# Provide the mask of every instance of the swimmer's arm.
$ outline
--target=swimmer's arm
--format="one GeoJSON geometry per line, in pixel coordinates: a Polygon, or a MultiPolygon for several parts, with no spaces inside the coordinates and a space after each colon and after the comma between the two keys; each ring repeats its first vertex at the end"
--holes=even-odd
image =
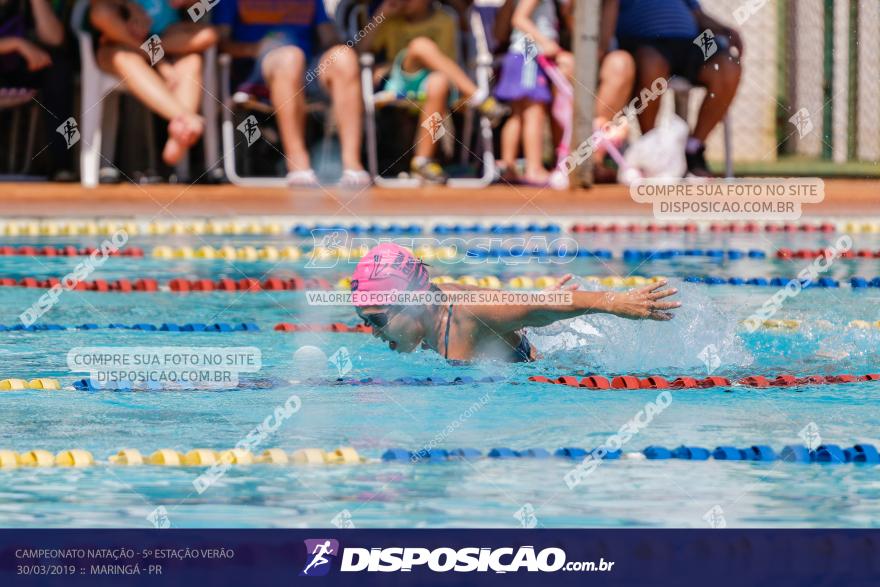
{"type": "Polygon", "coordinates": [[[666,280],[624,292],[614,292],[610,291],[598,292],[571,291],[572,300],[571,304],[547,305],[525,305],[473,306],[473,312],[476,316],[494,329],[505,332],[517,330],[524,327],[539,327],[548,325],[557,321],[595,313],[606,313],[629,319],[646,319],[663,321],[672,319],[671,310],[681,306],[680,302],[662,300],[677,293],[677,289],[665,289],[666,280]]]}

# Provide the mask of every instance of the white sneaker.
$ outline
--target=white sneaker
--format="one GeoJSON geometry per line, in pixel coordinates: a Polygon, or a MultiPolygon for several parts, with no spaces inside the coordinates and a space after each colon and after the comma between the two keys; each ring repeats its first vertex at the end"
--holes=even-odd
{"type": "Polygon", "coordinates": [[[316,188],[320,186],[315,172],[311,169],[306,170],[301,170],[288,172],[286,179],[289,187],[296,188],[316,188]]]}
{"type": "Polygon", "coordinates": [[[362,189],[368,187],[371,183],[371,178],[368,172],[364,170],[345,169],[343,172],[339,183],[340,187],[347,189],[362,189]]]}

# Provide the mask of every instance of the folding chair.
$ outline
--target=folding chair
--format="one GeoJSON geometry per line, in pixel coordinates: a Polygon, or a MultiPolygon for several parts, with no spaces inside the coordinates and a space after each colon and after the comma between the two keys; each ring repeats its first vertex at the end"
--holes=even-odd
{"type": "MultiPolygon", "coordinates": [[[[689,104],[691,91],[696,87],[686,79],[678,76],[673,76],[670,80],[668,86],[673,92],[675,108],[675,112],[682,120],[688,121],[689,104]]],[[[725,177],[730,178],[734,177],[733,170],[732,133],[732,127],[728,112],[723,119],[723,123],[725,159],[725,177]]]]}
{"type": "MultiPolygon", "coordinates": [[[[115,140],[119,119],[119,95],[125,90],[122,80],[101,70],[97,64],[91,36],[84,28],[84,21],[88,12],[90,0],[77,0],[71,15],[71,24],[78,37],[82,67],[81,72],[81,119],[79,123],[81,156],[80,161],[82,186],[90,188],[98,185],[102,158],[112,163],[115,152],[115,140]],[[105,143],[107,158],[102,157],[102,143],[105,143]]],[[[203,137],[205,170],[208,174],[219,162],[219,151],[217,130],[216,71],[216,48],[212,48],[204,53],[203,74],[202,115],[205,120],[205,128],[203,137]]],[[[188,176],[188,162],[185,158],[176,168],[179,176],[188,176]]]]}
{"type": "MultiPolygon", "coordinates": [[[[376,185],[395,188],[419,187],[422,181],[417,178],[383,178],[378,172],[378,145],[376,125],[376,112],[377,108],[375,88],[373,82],[373,68],[375,64],[375,57],[369,53],[363,53],[361,57],[362,74],[361,78],[365,107],[365,127],[367,139],[367,155],[368,167],[376,185]]],[[[483,174],[478,178],[450,178],[445,185],[457,188],[470,188],[488,186],[495,178],[495,161],[492,141],[493,137],[491,123],[485,116],[479,114],[482,152],[483,174]]],[[[488,93],[489,89],[489,81],[492,74],[492,56],[488,49],[487,39],[480,13],[473,9],[470,14],[470,20],[475,42],[474,69],[477,86],[488,93]]],[[[473,123],[467,120],[476,113],[472,108],[465,113],[464,134],[466,142],[472,133],[473,123]]],[[[380,107],[411,107],[410,100],[393,100],[383,103],[380,107]]],[[[458,15],[447,7],[437,4],[437,9],[449,12],[457,19],[458,15]]],[[[468,151],[467,144],[463,142],[464,149],[468,151]]],[[[457,38],[456,47],[460,46],[457,38]]],[[[456,56],[459,64],[461,59],[456,56]]],[[[365,8],[360,9],[365,12],[365,8]]]]}

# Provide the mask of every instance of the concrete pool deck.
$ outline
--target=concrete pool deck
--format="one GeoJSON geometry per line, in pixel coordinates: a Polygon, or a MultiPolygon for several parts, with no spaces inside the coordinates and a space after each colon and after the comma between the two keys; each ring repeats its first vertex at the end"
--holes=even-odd
{"type": "MultiPolygon", "coordinates": [[[[31,183],[2,183],[0,187],[0,218],[29,217],[88,217],[133,216],[164,219],[195,216],[216,217],[247,215],[296,215],[356,219],[362,216],[448,216],[477,217],[561,216],[582,217],[613,215],[651,216],[651,206],[633,202],[626,187],[618,185],[600,185],[588,190],[557,191],[532,187],[496,185],[476,190],[433,187],[406,189],[370,188],[359,193],[342,191],[334,188],[296,191],[278,188],[243,188],[230,185],[177,185],[165,184],[145,185],[123,184],[86,189],[77,184],[31,183]]],[[[852,216],[880,216],[880,180],[833,179],[825,181],[825,200],[818,204],[804,204],[804,217],[852,216]]]]}

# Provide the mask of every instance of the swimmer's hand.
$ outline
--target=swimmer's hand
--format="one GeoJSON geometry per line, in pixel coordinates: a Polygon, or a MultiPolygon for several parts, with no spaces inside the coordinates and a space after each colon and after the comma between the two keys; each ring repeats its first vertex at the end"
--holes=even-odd
{"type": "Polygon", "coordinates": [[[579,289],[579,283],[567,283],[573,279],[573,275],[569,273],[563,276],[559,279],[555,285],[545,288],[544,291],[574,291],[579,289]]]}
{"type": "Polygon", "coordinates": [[[610,313],[623,318],[639,320],[646,319],[664,321],[672,319],[673,315],[667,311],[680,307],[682,302],[670,301],[659,301],[663,299],[678,293],[678,289],[663,289],[668,284],[665,279],[646,286],[620,293],[614,292],[607,292],[610,297],[610,313]]]}

